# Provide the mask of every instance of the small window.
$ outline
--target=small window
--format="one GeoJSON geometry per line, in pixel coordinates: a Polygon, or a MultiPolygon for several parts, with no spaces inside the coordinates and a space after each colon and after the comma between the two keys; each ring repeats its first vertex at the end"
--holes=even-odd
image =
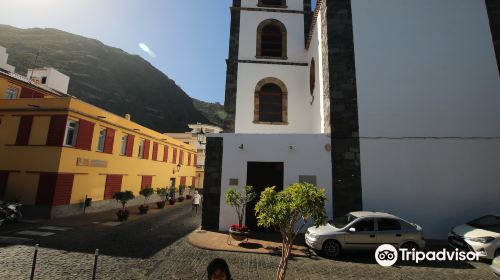
{"type": "Polygon", "coordinates": [[[378,220],[378,230],[381,231],[397,231],[401,230],[401,225],[398,220],[392,219],[383,218],[378,220]]]}
{"type": "Polygon", "coordinates": [[[261,56],[270,57],[282,57],[283,53],[282,52],[282,31],[279,26],[272,24],[266,26],[262,29],[261,38],[261,56]]]}
{"type": "Polygon", "coordinates": [[[372,219],[364,219],[354,224],[353,226],[356,230],[356,232],[370,231],[374,231],[374,220],[372,219]]]}
{"type": "Polygon", "coordinates": [[[19,89],[14,87],[9,86],[7,89],[5,97],[7,99],[15,99],[19,98],[19,89]]]}
{"type": "Polygon", "coordinates": [[[121,144],[120,155],[126,155],[126,151],[128,140],[128,135],[123,135],[121,139],[121,144]]]}
{"type": "Polygon", "coordinates": [[[69,120],[67,121],[64,145],[70,147],[74,147],[76,143],[78,128],[78,122],[73,120],[69,120]]]}
{"type": "Polygon", "coordinates": [[[145,140],[143,139],[142,138],[139,142],[138,157],[142,159],[144,156],[144,152],[145,140]]]}
{"type": "Polygon", "coordinates": [[[279,7],[284,7],[286,5],[286,1],[284,0],[259,0],[259,6],[279,7]]]}
{"type": "Polygon", "coordinates": [[[102,152],[104,152],[105,141],[106,137],[106,133],[107,129],[105,128],[101,128],[99,131],[99,135],[98,142],[97,151],[102,152]]]}
{"type": "Polygon", "coordinates": [[[257,35],[256,58],[262,58],[287,59],[287,33],[285,25],[281,22],[275,19],[267,19],[260,23],[257,29],[257,35]]]}
{"type": "Polygon", "coordinates": [[[267,84],[262,87],[259,96],[259,121],[264,122],[282,122],[282,93],[281,89],[278,85],[274,84],[267,84]]]}
{"type": "Polygon", "coordinates": [[[315,62],[314,57],[311,61],[310,66],[310,94],[312,95],[314,94],[315,84],[316,75],[315,62]]]}
{"type": "Polygon", "coordinates": [[[45,76],[41,78],[41,82],[42,84],[46,84],[47,82],[47,77],[45,76]]]}

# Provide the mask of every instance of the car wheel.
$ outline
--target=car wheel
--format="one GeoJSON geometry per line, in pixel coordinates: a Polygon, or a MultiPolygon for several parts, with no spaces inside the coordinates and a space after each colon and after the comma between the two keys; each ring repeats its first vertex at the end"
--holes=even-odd
{"type": "Polygon", "coordinates": [[[327,240],[323,245],[323,250],[322,250],[325,256],[326,256],[329,258],[334,258],[339,256],[341,252],[341,248],[340,243],[334,240],[327,240]]]}
{"type": "Polygon", "coordinates": [[[419,251],[420,249],[418,245],[416,243],[412,242],[407,242],[403,244],[402,243],[401,248],[406,249],[409,251],[413,251],[411,250],[415,249],[415,251],[419,251]]]}
{"type": "Polygon", "coordinates": [[[494,254],[494,258],[499,257],[500,257],[500,248],[496,250],[494,254]]]}

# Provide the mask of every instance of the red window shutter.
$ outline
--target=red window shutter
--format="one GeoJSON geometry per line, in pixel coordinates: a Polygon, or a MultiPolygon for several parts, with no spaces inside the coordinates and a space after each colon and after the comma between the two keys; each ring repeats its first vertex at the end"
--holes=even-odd
{"type": "Polygon", "coordinates": [[[173,164],[177,163],[177,149],[175,148],[173,148],[173,154],[172,163],[175,163],[173,164]]]}
{"type": "Polygon", "coordinates": [[[168,161],[168,146],[166,145],[164,145],[164,148],[163,161],[166,162],[168,161]]]}
{"type": "Polygon", "coordinates": [[[191,155],[192,154],[188,153],[188,166],[192,165],[191,164],[191,155]]]}
{"type": "Polygon", "coordinates": [[[146,188],[150,188],[152,187],[152,183],[153,177],[151,176],[142,176],[141,186],[141,190],[146,188]]]}
{"type": "Polygon", "coordinates": [[[186,176],[181,176],[180,179],[180,185],[186,185],[186,176]]]}
{"type": "Polygon", "coordinates": [[[182,150],[180,150],[179,161],[179,162],[182,166],[184,163],[184,151],[182,150]]]}
{"type": "Polygon", "coordinates": [[[90,151],[91,149],[93,134],[95,123],[91,122],[81,119],[80,118],[78,126],[77,138],[75,147],[79,149],[88,150],[90,151]]]}
{"type": "Polygon", "coordinates": [[[196,177],[193,176],[192,179],[192,186],[196,186],[196,177]]]}
{"type": "Polygon", "coordinates": [[[135,136],[133,135],[128,135],[126,149],[126,151],[125,155],[129,157],[131,157],[133,153],[134,142],[135,136]]]}
{"type": "Polygon", "coordinates": [[[44,94],[41,93],[34,90],[28,88],[22,87],[21,94],[20,93],[20,98],[44,98],[44,94]]]}
{"type": "Polygon", "coordinates": [[[150,142],[150,140],[145,140],[144,142],[144,146],[143,159],[149,159],[150,142]]]}
{"type": "Polygon", "coordinates": [[[37,189],[36,204],[39,205],[48,205],[53,206],[66,205],[70,204],[73,184],[74,180],[74,174],[41,173],[39,177],[38,190],[37,189]]]}
{"type": "Polygon", "coordinates": [[[194,154],[194,161],[193,165],[196,166],[197,166],[197,154],[194,154]]]}
{"type": "Polygon", "coordinates": [[[36,204],[39,205],[52,205],[57,181],[57,174],[55,173],[40,173],[39,178],[36,199],[36,204]]]}
{"type": "Polygon", "coordinates": [[[9,172],[0,172],[0,200],[3,200],[5,196],[5,192],[7,187],[9,172]]]}
{"type": "Polygon", "coordinates": [[[157,161],[158,153],[158,143],[154,142],[153,144],[152,159],[152,160],[157,161]]]}
{"type": "Polygon", "coordinates": [[[113,152],[113,146],[115,134],[115,130],[110,128],[107,128],[106,130],[106,134],[104,148],[104,153],[112,154],[113,152]]]}
{"type": "Polygon", "coordinates": [[[33,117],[32,115],[26,116],[21,116],[16,140],[16,145],[28,145],[33,121],[33,117]]]}
{"type": "Polygon", "coordinates": [[[46,144],[48,146],[62,146],[64,139],[65,127],[66,129],[67,116],[61,115],[53,115],[55,116],[51,116],[51,120],[50,121],[46,144]]]}
{"type": "Polygon", "coordinates": [[[121,175],[107,175],[106,178],[104,195],[104,199],[112,199],[115,193],[121,191],[122,180],[123,176],[121,175]]]}
{"type": "Polygon", "coordinates": [[[66,205],[70,204],[73,184],[74,180],[74,174],[58,174],[55,188],[53,197],[52,206],[66,205]]]}

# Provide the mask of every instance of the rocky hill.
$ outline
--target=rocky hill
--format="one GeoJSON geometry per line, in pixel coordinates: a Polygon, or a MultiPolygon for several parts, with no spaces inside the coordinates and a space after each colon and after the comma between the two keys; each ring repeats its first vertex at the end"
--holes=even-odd
{"type": "Polygon", "coordinates": [[[22,29],[4,25],[0,25],[0,45],[6,47],[9,54],[8,63],[16,67],[16,73],[25,74],[28,68],[33,68],[35,61],[36,53],[41,50],[36,65],[38,67],[46,66],[53,67],[71,78],[68,93],[78,98],[119,115],[132,114],[132,120],[145,126],[161,132],[183,132],[188,130],[187,124],[197,122],[219,124],[222,106],[191,99],[185,92],[163,73],[139,56],[129,54],[120,49],[108,46],[95,39],[91,39],[54,29],[42,29],[38,28],[22,29]],[[200,110],[196,109],[195,104],[199,106],[200,110]]]}

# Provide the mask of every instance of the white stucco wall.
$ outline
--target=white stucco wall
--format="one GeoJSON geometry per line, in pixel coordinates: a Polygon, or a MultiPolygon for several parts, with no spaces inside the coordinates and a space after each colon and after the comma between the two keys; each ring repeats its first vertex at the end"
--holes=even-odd
{"type": "Polygon", "coordinates": [[[309,104],[310,100],[309,85],[309,68],[305,66],[273,65],[267,64],[239,63],[238,72],[236,106],[235,125],[235,133],[315,133],[312,123],[311,112],[312,108],[309,104]],[[273,77],[279,79],[286,85],[288,92],[288,125],[281,125],[259,124],[253,123],[254,119],[254,103],[255,89],[258,82],[267,77],[273,77]]]}
{"type": "MultiPolygon", "coordinates": [[[[324,133],[324,122],[330,120],[325,120],[324,112],[323,108],[324,104],[324,97],[323,92],[324,92],[322,71],[323,67],[323,55],[321,51],[320,41],[321,35],[321,13],[319,13],[314,27],[309,48],[307,51],[306,58],[309,64],[308,68],[306,72],[308,83],[310,82],[309,74],[311,61],[314,57],[315,65],[315,87],[313,92],[314,100],[310,95],[308,104],[310,107],[312,130],[316,133],[324,133]]],[[[309,83],[307,86],[308,93],[310,93],[309,83]]]]}
{"type": "Polygon", "coordinates": [[[70,78],[64,74],[53,68],[38,68],[33,70],[31,69],[28,70],[27,76],[33,78],[37,78],[41,80],[43,76],[47,77],[46,86],[53,89],[63,93],[67,93],[69,85],[70,78]]]}
{"type": "MultiPolygon", "coordinates": [[[[287,8],[284,9],[289,10],[297,10],[302,11],[303,9],[303,0],[286,0],[287,8]]],[[[242,7],[255,8],[262,8],[257,6],[258,2],[258,0],[243,0],[241,1],[241,5],[242,7]]],[[[281,9],[283,8],[278,8],[281,9]]]]}
{"type": "Polygon", "coordinates": [[[450,227],[488,213],[500,212],[500,139],[481,139],[481,137],[500,137],[500,83],[488,20],[484,1],[460,0],[377,0],[352,0],[355,54],[356,66],[361,154],[361,165],[364,207],[369,210],[388,211],[422,225],[427,238],[444,239],[450,227]],[[436,137],[439,139],[403,139],[406,137],[436,137]],[[399,139],[368,139],[367,137],[391,137],[399,139]]]}
{"type": "Polygon", "coordinates": [[[221,196],[219,230],[227,230],[229,226],[237,221],[233,209],[226,205],[225,200],[225,192],[229,187],[229,178],[236,178],[240,181],[238,187],[243,187],[246,183],[247,162],[251,161],[266,162],[284,162],[284,188],[294,182],[298,182],[300,175],[313,175],[317,176],[317,185],[325,189],[328,200],[326,207],[326,211],[329,218],[332,217],[331,187],[332,183],[331,170],[331,153],[325,149],[325,145],[330,144],[331,139],[329,135],[321,134],[295,134],[291,135],[269,134],[265,135],[253,134],[214,134],[209,137],[223,137],[223,156],[222,165],[221,196]],[[245,148],[242,150],[238,148],[242,143],[245,148]],[[293,146],[293,150],[290,150],[289,146],[293,146]]]}
{"type": "Polygon", "coordinates": [[[6,70],[10,72],[15,72],[15,67],[8,64],[8,54],[6,48],[0,46],[0,69],[2,69],[6,70]]]}

